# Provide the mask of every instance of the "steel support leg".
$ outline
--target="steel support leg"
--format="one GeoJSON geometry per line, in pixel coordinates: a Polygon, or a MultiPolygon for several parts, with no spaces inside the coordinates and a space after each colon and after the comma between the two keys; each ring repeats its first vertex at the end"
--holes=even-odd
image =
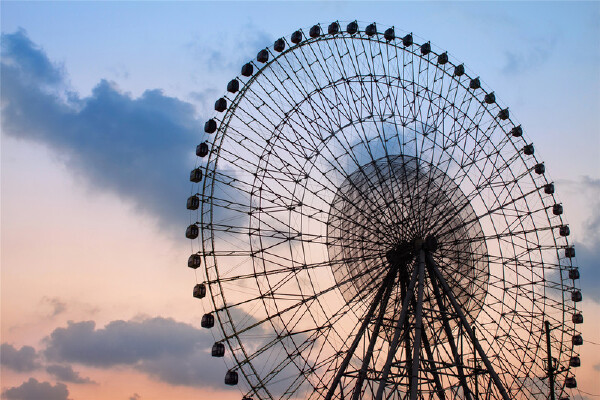
{"type": "Polygon", "coordinates": [[[447,311],[442,299],[442,297],[433,272],[428,262],[428,268],[430,275],[433,290],[439,310],[441,314],[442,322],[452,353],[454,359],[456,364],[459,380],[465,396],[467,400],[472,400],[471,393],[466,380],[461,359],[459,355],[457,347],[446,315],[447,311]]]}
{"type": "Polygon", "coordinates": [[[367,373],[367,369],[371,359],[375,345],[387,307],[388,302],[395,282],[395,275],[387,284],[385,292],[380,306],[377,320],[370,339],[368,348],[364,358],[362,364],[354,390],[352,400],[359,400],[363,384],[367,373]]]}
{"type": "Polygon", "coordinates": [[[419,386],[419,372],[421,345],[422,323],[422,308],[423,302],[424,280],[425,276],[424,275],[425,255],[424,250],[420,250],[418,262],[419,275],[418,282],[416,311],[415,312],[415,331],[414,335],[412,367],[410,383],[410,400],[416,400],[419,386]]]}
{"type": "Polygon", "coordinates": [[[445,393],[440,380],[439,375],[436,370],[433,353],[430,346],[425,330],[422,330],[422,341],[428,358],[428,362],[431,370],[436,388],[436,393],[440,400],[445,400],[445,393]]]}
{"type": "Polygon", "coordinates": [[[454,310],[457,314],[461,323],[471,339],[485,365],[487,370],[504,400],[510,400],[504,387],[487,356],[473,332],[463,312],[461,307],[454,296],[444,277],[442,275],[433,258],[429,253],[426,257],[428,264],[441,284],[446,296],[450,301],[454,310]]]}
{"type": "Polygon", "coordinates": [[[412,274],[408,289],[404,297],[401,311],[397,326],[391,343],[389,347],[388,355],[383,370],[375,400],[382,400],[384,390],[390,371],[393,360],[397,350],[401,334],[403,330],[408,311],[409,303],[413,295],[414,288],[417,280],[418,268],[415,267],[412,274]]]}
{"type": "Polygon", "coordinates": [[[393,281],[397,272],[397,268],[390,268],[390,270],[384,281],[384,282],[377,292],[363,321],[356,335],[352,344],[348,350],[346,355],[336,374],[326,395],[324,400],[331,400],[340,381],[359,343],[362,338],[367,327],[370,322],[377,307],[380,303],[385,291],[386,291],[390,279],[393,281]]]}

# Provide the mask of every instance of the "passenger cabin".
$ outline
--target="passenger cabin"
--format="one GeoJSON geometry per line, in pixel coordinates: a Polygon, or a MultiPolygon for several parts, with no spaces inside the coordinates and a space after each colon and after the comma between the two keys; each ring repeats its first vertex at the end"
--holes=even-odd
{"type": "Polygon", "coordinates": [[[202,175],[202,171],[200,168],[196,168],[190,172],[190,181],[195,183],[199,183],[202,179],[203,173],[202,175]]]}
{"type": "Polygon", "coordinates": [[[523,153],[526,155],[533,155],[534,153],[534,148],[533,144],[528,144],[523,147],[523,153]]]}
{"type": "Polygon", "coordinates": [[[224,383],[227,385],[236,385],[238,382],[238,374],[236,371],[228,370],[225,376],[224,383]]]}
{"type": "Polygon", "coordinates": [[[302,34],[300,30],[293,32],[291,36],[291,42],[295,44],[297,44],[301,42],[302,40],[302,34]]]}
{"type": "Polygon", "coordinates": [[[583,339],[581,335],[579,334],[572,336],[572,344],[575,346],[579,346],[583,345],[583,339]]]}
{"type": "Polygon", "coordinates": [[[194,269],[196,269],[200,267],[201,265],[201,256],[198,254],[193,254],[189,256],[188,261],[188,267],[194,269]]]}
{"type": "Polygon", "coordinates": [[[520,126],[513,127],[511,130],[511,135],[514,137],[521,137],[523,133],[522,131],[522,127],[519,125],[520,126]]]}
{"type": "Polygon", "coordinates": [[[205,132],[210,134],[215,132],[217,128],[217,124],[215,120],[213,119],[207,120],[204,126],[204,130],[205,132]]]}
{"type": "Polygon", "coordinates": [[[420,50],[422,55],[426,55],[430,53],[431,51],[431,47],[430,42],[429,42],[422,44],[420,50]]]}
{"type": "Polygon", "coordinates": [[[251,63],[247,63],[243,65],[241,71],[241,75],[248,77],[250,77],[253,73],[253,66],[251,63]]]}
{"type": "Polygon", "coordinates": [[[394,40],[395,38],[395,31],[393,27],[389,28],[384,32],[384,38],[388,41],[394,40]]]}
{"type": "Polygon", "coordinates": [[[544,192],[547,194],[553,194],[555,190],[554,185],[553,183],[549,183],[544,186],[544,192]]]}
{"type": "Polygon", "coordinates": [[[199,230],[197,226],[195,225],[191,225],[187,227],[186,232],[186,237],[189,239],[195,239],[197,238],[199,234],[199,230]]]}
{"type": "Polygon", "coordinates": [[[577,313],[572,316],[572,322],[576,324],[582,324],[583,322],[583,316],[581,313],[577,313]]]}
{"type": "Polygon", "coordinates": [[[575,248],[573,247],[566,247],[565,250],[565,257],[567,258],[571,258],[575,257],[575,248]]]}
{"type": "Polygon", "coordinates": [[[469,87],[474,90],[480,88],[481,86],[480,78],[478,77],[473,79],[470,82],[469,87]]]}
{"type": "Polygon", "coordinates": [[[285,48],[285,42],[283,38],[280,38],[274,42],[274,47],[273,45],[274,50],[278,52],[282,52],[285,48]]]}
{"type": "Polygon", "coordinates": [[[454,70],[454,75],[459,77],[465,74],[465,69],[464,64],[459,64],[461,65],[456,66],[454,70]]]}
{"type": "Polygon", "coordinates": [[[570,229],[568,225],[564,225],[559,228],[559,234],[564,237],[569,236],[570,234],[570,229]]]}
{"type": "Polygon", "coordinates": [[[581,302],[582,300],[582,296],[581,291],[577,290],[576,290],[571,293],[571,298],[573,302],[581,302]]]}
{"type": "Polygon", "coordinates": [[[206,328],[212,328],[214,325],[214,317],[212,314],[208,313],[202,316],[201,323],[201,327],[206,328]]]}
{"type": "Polygon", "coordinates": [[[535,165],[534,170],[538,175],[544,174],[545,170],[545,165],[542,163],[540,163],[535,165]]]}
{"type": "Polygon", "coordinates": [[[352,34],[356,34],[358,31],[358,24],[356,21],[352,21],[354,22],[350,22],[347,26],[347,30],[346,28],[347,33],[352,34]]]}
{"type": "Polygon", "coordinates": [[[328,27],[328,33],[332,35],[337,34],[340,32],[340,26],[338,22],[332,22],[328,27]]]}
{"type": "Polygon", "coordinates": [[[268,61],[269,57],[269,53],[267,49],[263,49],[259,51],[256,58],[258,62],[262,63],[266,63],[268,61]]]}
{"type": "Polygon", "coordinates": [[[580,357],[576,356],[572,356],[574,357],[571,357],[569,364],[572,367],[580,367],[581,365],[580,357]]]}
{"type": "Polygon", "coordinates": [[[563,206],[560,204],[557,204],[553,205],[553,214],[558,216],[559,215],[563,214],[563,206]]]}
{"type": "Polygon", "coordinates": [[[211,352],[212,357],[224,357],[225,353],[225,347],[223,343],[217,342],[215,343],[214,343],[212,347],[211,352]]]}
{"type": "Polygon", "coordinates": [[[494,92],[490,92],[485,95],[484,98],[485,103],[489,104],[493,104],[495,101],[495,96],[494,92]]]}
{"type": "Polygon", "coordinates": [[[575,388],[577,387],[577,383],[575,377],[573,376],[569,377],[568,376],[565,380],[565,386],[568,388],[575,388]]]}
{"type": "Polygon", "coordinates": [[[190,196],[187,200],[187,209],[190,210],[197,210],[199,207],[200,202],[198,196],[194,195],[192,196],[190,196]]]}
{"type": "Polygon", "coordinates": [[[310,28],[309,35],[311,38],[315,38],[320,36],[321,34],[321,28],[319,25],[315,25],[310,28]]]}
{"type": "Polygon", "coordinates": [[[578,268],[574,268],[569,270],[569,279],[574,280],[576,280],[580,278],[580,274],[578,268]]]}
{"type": "Polygon", "coordinates": [[[498,114],[497,117],[502,120],[507,120],[509,117],[509,110],[508,108],[504,108],[506,109],[502,109],[498,114]]]}
{"type": "Polygon", "coordinates": [[[403,40],[403,46],[407,47],[411,46],[414,42],[413,41],[413,37],[411,34],[407,34],[407,35],[403,37],[402,42],[403,40]]]}
{"type": "Polygon", "coordinates": [[[448,55],[446,51],[438,56],[438,63],[442,65],[446,64],[448,61],[448,55]]]}
{"type": "Polygon", "coordinates": [[[209,150],[209,147],[207,143],[205,142],[204,142],[197,145],[196,150],[196,155],[199,157],[204,157],[208,154],[209,150]]]}
{"type": "Polygon", "coordinates": [[[205,297],[206,295],[206,287],[205,285],[201,283],[202,284],[197,284],[194,286],[193,293],[193,297],[201,299],[205,297]]]}
{"type": "Polygon", "coordinates": [[[239,89],[239,81],[236,79],[234,79],[230,81],[227,86],[227,91],[231,93],[236,93],[239,89]]]}
{"type": "Polygon", "coordinates": [[[216,111],[221,112],[225,111],[227,107],[227,102],[225,98],[219,98],[215,103],[214,108],[216,111]]]}
{"type": "Polygon", "coordinates": [[[365,29],[365,33],[369,36],[373,36],[377,34],[377,30],[375,22],[371,24],[369,24],[365,29]]]}

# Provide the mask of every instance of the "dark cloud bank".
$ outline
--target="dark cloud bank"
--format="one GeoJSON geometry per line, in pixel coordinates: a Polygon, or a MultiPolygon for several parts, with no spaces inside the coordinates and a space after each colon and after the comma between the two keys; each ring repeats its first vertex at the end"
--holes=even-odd
{"type": "Polygon", "coordinates": [[[49,363],[44,370],[60,382],[53,386],[47,382],[38,382],[34,377],[20,386],[7,389],[1,394],[8,399],[67,399],[68,391],[64,383],[85,384],[95,384],[90,378],[83,377],[71,367],[72,364],[96,368],[107,369],[122,367],[132,368],[168,384],[196,387],[210,387],[223,390],[228,388],[222,383],[227,369],[222,360],[211,357],[210,352],[213,342],[212,336],[205,332],[190,325],[167,318],[154,318],[112,321],[103,328],[97,328],[94,321],[69,322],[67,326],[55,329],[44,341],[44,348],[38,353],[31,347],[25,346],[19,350],[8,344],[2,344],[2,366],[21,372],[33,372],[42,368],[38,361],[41,357],[49,363]],[[49,393],[43,397],[39,393],[49,393]]]}
{"type": "Polygon", "coordinates": [[[24,346],[18,350],[12,345],[3,342],[0,347],[0,359],[3,367],[5,367],[17,372],[29,372],[38,369],[40,366],[36,352],[34,348],[30,346],[24,346]]]}
{"type": "Polygon", "coordinates": [[[105,80],[100,81],[88,98],[67,90],[67,77],[62,68],[50,61],[45,52],[31,41],[23,29],[11,34],[2,34],[1,42],[2,132],[8,136],[40,142],[55,150],[73,172],[92,188],[107,189],[135,203],[138,208],[157,217],[163,226],[182,228],[187,215],[183,203],[189,190],[189,183],[186,179],[195,145],[203,139],[202,121],[196,118],[194,107],[189,103],[165,95],[159,90],[147,90],[138,99],[122,92],[112,83],[105,80]]]}
{"type": "Polygon", "coordinates": [[[53,385],[47,382],[38,382],[35,378],[31,378],[19,386],[7,389],[2,392],[2,397],[11,400],[68,400],[69,392],[66,385],[62,383],[57,383],[53,385]]]}
{"type": "Polygon", "coordinates": [[[171,319],[157,317],[143,320],[113,321],[103,328],[97,329],[93,321],[70,322],[67,327],[55,329],[45,341],[46,347],[44,354],[49,361],[64,363],[75,363],[91,367],[108,368],[119,366],[129,366],[169,384],[204,387],[209,386],[223,388],[223,380],[226,370],[222,362],[211,357],[209,352],[213,343],[211,335],[188,324],[177,322],[171,319]]]}
{"type": "Polygon", "coordinates": [[[600,290],[597,289],[600,285],[600,179],[595,179],[588,177],[583,177],[577,184],[582,193],[587,192],[593,200],[591,206],[588,210],[589,217],[584,225],[584,237],[583,241],[575,243],[576,251],[576,260],[581,272],[581,277],[580,282],[584,297],[600,303],[600,290]]]}

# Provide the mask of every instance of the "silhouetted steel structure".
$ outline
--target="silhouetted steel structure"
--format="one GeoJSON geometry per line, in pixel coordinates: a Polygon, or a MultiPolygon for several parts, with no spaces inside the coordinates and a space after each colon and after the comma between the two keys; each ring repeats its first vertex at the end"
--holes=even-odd
{"type": "Polygon", "coordinates": [[[576,305],[581,300],[574,248],[568,241],[570,231],[545,168],[509,111],[481,81],[447,54],[405,32],[356,23],[317,25],[279,39],[242,67],[240,75],[227,84],[227,93],[215,102],[216,115],[204,124],[207,137],[197,148],[198,161],[189,178],[194,183],[187,204],[192,216],[185,235],[193,241],[188,265],[198,276],[193,295],[206,303],[202,324],[216,336],[212,356],[226,359],[225,384],[241,386],[244,399],[546,399],[554,392],[563,399],[576,384],[571,368],[581,364],[575,347],[584,343],[575,326],[584,320],[576,305]]]}

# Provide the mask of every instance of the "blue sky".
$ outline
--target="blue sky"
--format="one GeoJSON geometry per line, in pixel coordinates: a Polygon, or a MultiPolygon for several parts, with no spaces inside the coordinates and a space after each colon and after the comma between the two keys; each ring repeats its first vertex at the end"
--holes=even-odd
{"type": "MultiPolygon", "coordinates": [[[[555,181],[576,241],[583,278],[586,322],[600,314],[600,268],[598,264],[600,240],[600,3],[596,2],[184,2],[179,3],[87,2],[2,2],[2,296],[3,354],[13,355],[16,362],[2,368],[4,396],[44,389],[60,398],[85,398],[94,391],[100,399],[109,389],[123,398],[154,398],[142,388],[155,378],[154,393],[177,393],[172,399],[208,393],[190,383],[197,376],[214,372],[201,369],[200,358],[184,358],[186,368],[176,368],[165,352],[180,351],[202,357],[189,337],[197,331],[200,312],[188,295],[193,279],[183,267],[189,249],[181,233],[188,215],[182,205],[189,190],[186,173],[194,164],[194,145],[204,138],[201,127],[228,81],[238,74],[241,65],[279,37],[318,22],[360,20],[362,27],[373,20],[430,41],[465,63],[469,71],[495,90],[499,103],[510,106],[555,181]],[[163,335],[150,336],[140,347],[135,359],[125,360],[104,351],[108,335],[142,329],[179,332],[190,348],[173,350],[163,335]],[[96,344],[88,359],[68,356],[73,349],[60,340],[59,332],[84,333],[96,344]],[[110,369],[118,366],[132,376],[128,383],[111,384],[110,369]],[[27,234],[33,230],[44,234],[34,240],[27,234]],[[148,349],[159,346],[166,354],[156,354],[148,349]]],[[[580,388],[599,395],[600,350],[590,344],[582,361],[580,388]]],[[[591,323],[583,333],[600,344],[600,322],[591,323]]]]}

